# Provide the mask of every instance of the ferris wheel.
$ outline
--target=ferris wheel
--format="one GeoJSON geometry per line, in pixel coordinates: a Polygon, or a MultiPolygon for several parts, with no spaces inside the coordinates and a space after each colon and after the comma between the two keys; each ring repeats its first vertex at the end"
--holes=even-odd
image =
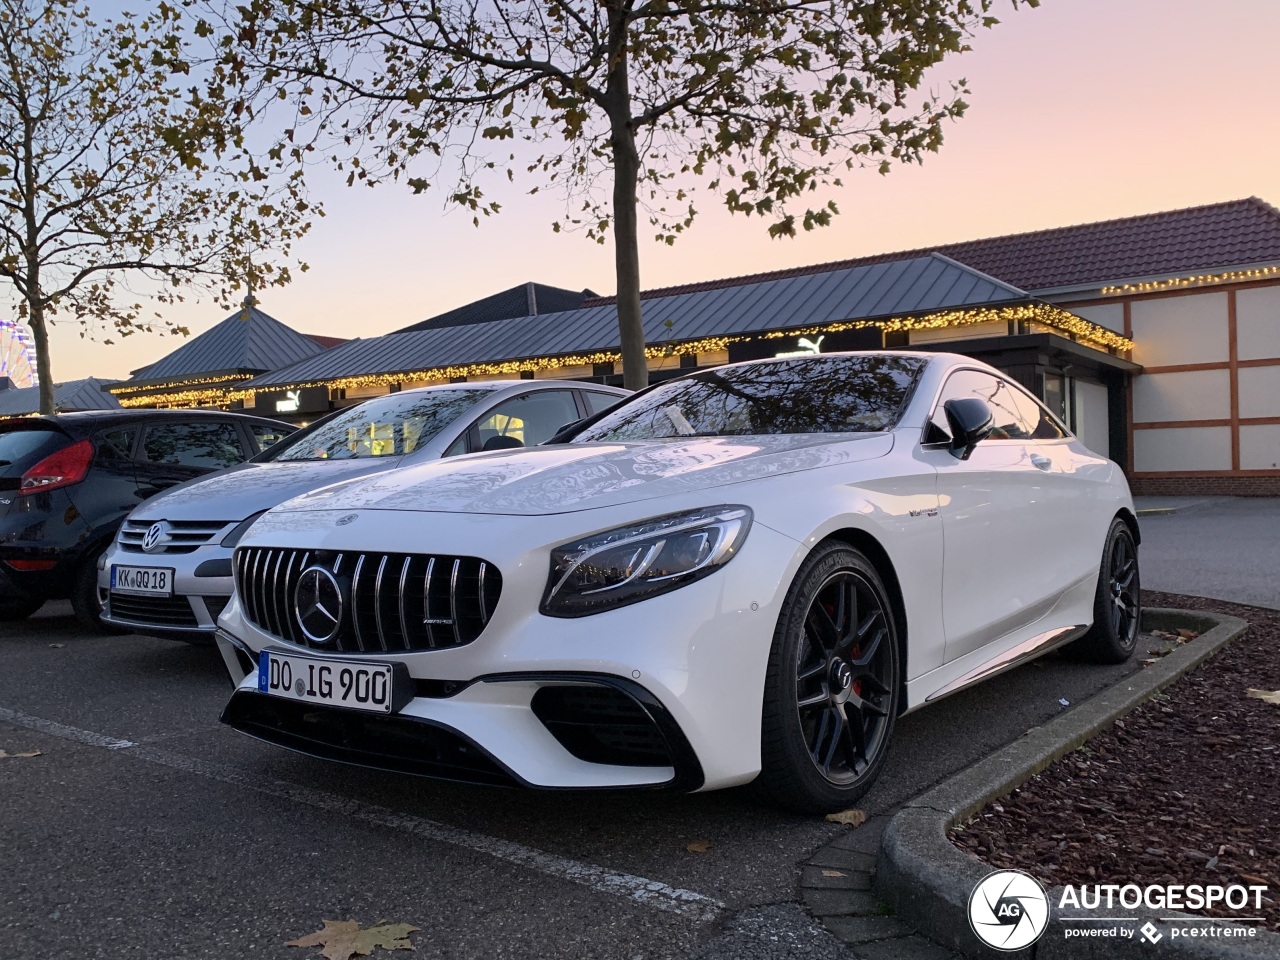
{"type": "Polygon", "coordinates": [[[14,321],[0,319],[0,378],[7,378],[20,388],[33,386],[36,382],[36,357],[30,341],[21,325],[14,321]]]}

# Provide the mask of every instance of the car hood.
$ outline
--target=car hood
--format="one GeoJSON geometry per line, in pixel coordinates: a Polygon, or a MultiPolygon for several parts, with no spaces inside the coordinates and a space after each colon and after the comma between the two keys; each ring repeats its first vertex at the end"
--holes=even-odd
{"type": "Polygon", "coordinates": [[[244,463],[208,476],[186,482],[148,500],[133,511],[133,520],[202,520],[239,521],[299,495],[333,483],[385,471],[397,465],[399,457],[345,460],[244,463]]]}
{"type": "Polygon", "coordinates": [[[664,497],[714,487],[884,456],[893,448],[893,434],[808,435],[681,439],[632,443],[579,443],[446,459],[314,491],[282,505],[280,511],[364,509],[519,515],[530,516],[573,512],[664,497]]]}

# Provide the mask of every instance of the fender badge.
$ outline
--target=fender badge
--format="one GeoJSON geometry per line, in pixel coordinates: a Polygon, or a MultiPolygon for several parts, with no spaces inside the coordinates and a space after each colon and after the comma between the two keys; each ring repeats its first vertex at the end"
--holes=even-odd
{"type": "Polygon", "coordinates": [[[351,514],[345,515],[336,521],[336,526],[342,526],[347,525],[353,522],[358,518],[358,514],[351,514]]]}

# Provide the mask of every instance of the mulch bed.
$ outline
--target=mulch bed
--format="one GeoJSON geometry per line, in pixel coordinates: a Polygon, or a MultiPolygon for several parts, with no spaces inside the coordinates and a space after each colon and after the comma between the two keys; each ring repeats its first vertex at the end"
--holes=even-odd
{"type": "MultiPolygon", "coordinates": [[[[953,832],[953,843],[994,866],[1023,869],[1047,884],[1268,884],[1270,901],[1244,915],[1263,915],[1267,927],[1280,931],[1280,706],[1246,696],[1246,689],[1280,690],[1280,612],[1210,600],[1144,591],[1145,605],[1221,612],[1248,620],[1249,632],[1104,732],[953,832]]],[[[1232,911],[1216,909],[1205,914],[1230,918],[1232,911]]],[[[1150,656],[1141,646],[1135,656],[1150,656]]]]}

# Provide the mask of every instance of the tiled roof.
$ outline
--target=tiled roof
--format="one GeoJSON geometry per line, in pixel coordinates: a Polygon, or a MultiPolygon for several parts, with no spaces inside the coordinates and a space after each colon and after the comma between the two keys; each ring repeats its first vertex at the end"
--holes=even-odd
{"type": "MultiPolygon", "coordinates": [[[[1028,302],[1027,294],[940,255],[853,267],[670,296],[651,301],[644,315],[645,341],[650,344],[791,329],[834,322],[921,314],[943,310],[1028,302]]],[[[618,350],[619,336],[616,306],[606,304],[591,308],[400,333],[351,342],[283,369],[264,374],[244,386],[257,389],[329,381],[360,375],[385,375],[479,363],[574,355],[618,350]]]]}
{"type": "MultiPolygon", "coordinates": [[[[741,285],[941,253],[993,277],[1034,294],[1079,284],[1099,284],[1280,261],[1280,211],[1256,196],[1244,199],[1126,218],[936,246],[745,276],[644,291],[644,299],[741,285]]],[[[615,302],[612,296],[586,301],[585,306],[615,302]]]]}
{"type": "Polygon", "coordinates": [[[155,363],[134,372],[130,386],[162,381],[174,381],[216,373],[263,372],[280,368],[323,352],[325,348],[313,339],[298,332],[254,307],[249,307],[247,315],[242,307],[211,329],[188,341],[155,363]]]}
{"type": "Polygon", "coordinates": [[[591,290],[574,291],[538,283],[529,282],[470,303],[395,331],[399,333],[478,323],[578,309],[586,300],[598,296],[591,290]]]}
{"type": "MultiPolygon", "coordinates": [[[[86,410],[119,409],[121,405],[115,397],[106,392],[106,388],[117,381],[88,378],[55,385],[55,409],[59,412],[86,410]]],[[[21,416],[38,412],[40,403],[38,386],[0,391],[0,417],[21,416]]]]}

